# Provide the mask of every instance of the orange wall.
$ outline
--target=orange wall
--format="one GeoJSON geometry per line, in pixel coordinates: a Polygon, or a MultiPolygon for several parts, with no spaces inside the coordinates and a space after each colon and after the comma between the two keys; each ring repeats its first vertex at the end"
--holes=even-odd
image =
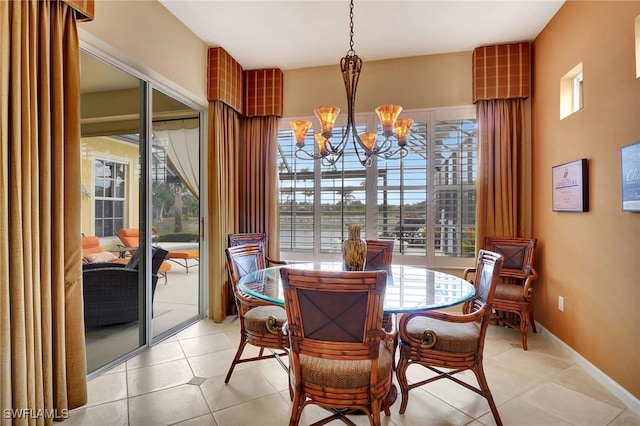
{"type": "Polygon", "coordinates": [[[640,262],[640,213],[622,212],[621,207],[621,146],[640,141],[640,79],[636,79],[634,20],[640,13],[640,2],[603,2],[567,1],[533,43],[532,157],[532,234],[540,240],[536,264],[540,277],[536,283],[534,314],[538,322],[636,397],[640,399],[640,277],[638,266],[640,262]],[[590,208],[587,213],[561,213],[551,211],[551,166],[586,157],[589,162],[589,186],[590,208]],[[579,62],[583,63],[584,89],[584,108],[563,120],[559,118],[559,80],[579,62]],[[564,312],[557,310],[558,296],[564,296],[564,312]]]}
{"type": "Polygon", "coordinates": [[[111,56],[185,97],[203,106],[208,104],[206,94],[207,45],[177,19],[159,1],[107,1],[101,0],[95,2],[95,20],[79,23],[79,35],[82,42],[111,56]]]}
{"type": "MultiPolygon", "coordinates": [[[[472,103],[471,51],[376,61],[364,61],[358,85],[356,104],[356,112],[372,112],[377,106],[387,103],[400,104],[406,109],[468,105],[472,103]]],[[[307,116],[313,115],[313,109],[320,105],[337,105],[346,114],[346,95],[339,64],[340,58],[336,58],[336,65],[284,71],[284,117],[307,116]]]]}

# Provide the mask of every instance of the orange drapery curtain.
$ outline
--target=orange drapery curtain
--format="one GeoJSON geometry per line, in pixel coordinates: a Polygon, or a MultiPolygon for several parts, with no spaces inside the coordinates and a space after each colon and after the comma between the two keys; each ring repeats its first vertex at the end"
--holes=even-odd
{"type": "Polygon", "coordinates": [[[34,1],[3,2],[0,6],[0,131],[2,143],[0,154],[0,278],[0,407],[18,410],[0,417],[0,424],[53,424],[53,417],[64,418],[70,409],[86,404],[86,369],[81,278],[80,197],[79,45],[75,11],[64,2],[34,1]]]}
{"type": "Polygon", "coordinates": [[[239,114],[232,108],[220,101],[214,101],[209,103],[209,133],[211,141],[207,159],[209,182],[209,215],[207,227],[210,237],[208,245],[209,285],[209,317],[216,322],[221,322],[225,317],[229,308],[233,306],[233,297],[228,284],[228,275],[225,256],[228,234],[236,231],[239,221],[238,214],[239,210],[238,177],[240,125],[239,114]]]}
{"type": "Polygon", "coordinates": [[[265,232],[267,237],[267,254],[273,259],[279,259],[279,220],[277,154],[278,139],[277,141],[278,118],[274,116],[266,117],[252,117],[242,119],[242,133],[240,151],[240,169],[245,172],[238,174],[239,182],[239,232],[265,232]]]}
{"type": "Polygon", "coordinates": [[[525,182],[525,146],[526,142],[524,98],[510,99],[482,100],[476,102],[479,135],[477,197],[477,215],[476,246],[481,247],[485,236],[499,236],[524,237],[526,229],[525,216],[526,209],[525,200],[526,189],[525,182]]]}
{"type": "Polygon", "coordinates": [[[277,117],[263,117],[241,118],[234,109],[219,101],[210,103],[209,133],[212,137],[212,144],[208,158],[210,182],[209,199],[209,221],[207,228],[211,230],[211,239],[209,243],[209,263],[210,267],[209,288],[209,316],[218,323],[225,318],[226,314],[234,311],[235,303],[229,287],[224,251],[227,246],[228,234],[239,232],[265,232],[269,237],[269,253],[275,253],[274,259],[279,252],[277,164],[276,166],[277,140],[277,117]]]}

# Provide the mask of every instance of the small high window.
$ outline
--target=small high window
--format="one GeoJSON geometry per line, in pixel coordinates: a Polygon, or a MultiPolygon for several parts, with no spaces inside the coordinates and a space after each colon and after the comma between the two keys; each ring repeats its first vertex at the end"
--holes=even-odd
{"type": "Polygon", "coordinates": [[[582,63],[580,63],[561,78],[560,85],[560,119],[563,119],[583,108],[584,104],[583,89],[583,78],[582,63]]]}
{"type": "Polygon", "coordinates": [[[640,15],[638,15],[635,20],[636,40],[636,78],[640,78],[640,15]]]}

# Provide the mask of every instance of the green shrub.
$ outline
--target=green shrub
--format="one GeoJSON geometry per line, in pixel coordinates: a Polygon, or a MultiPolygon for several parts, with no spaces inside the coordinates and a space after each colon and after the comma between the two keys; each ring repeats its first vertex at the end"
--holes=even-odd
{"type": "Polygon", "coordinates": [[[198,242],[198,234],[194,233],[183,232],[181,233],[170,233],[159,236],[157,242],[198,242]]]}

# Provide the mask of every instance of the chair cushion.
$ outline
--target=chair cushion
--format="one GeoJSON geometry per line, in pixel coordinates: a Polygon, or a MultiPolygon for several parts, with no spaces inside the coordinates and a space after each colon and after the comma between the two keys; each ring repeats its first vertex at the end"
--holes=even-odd
{"type": "Polygon", "coordinates": [[[494,299],[517,301],[524,301],[523,292],[523,287],[519,284],[497,283],[494,299]]]}
{"type": "Polygon", "coordinates": [[[180,250],[178,251],[169,251],[168,256],[168,258],[192,259],[194,259],[199,258],[199,250],[180,250]]]}
{"type": "Polygon", "coordinates": [[[87,254],[82,258],[88,263],[106,263],[115,261],[118,258],[113,253],[106,251],[97,253],[87,254]]]}
{"type": "Polygon", "coordinates": [[[282,326],[287,321],[286,312],[283,307],[275,306],[260,306],[250,309],[244,316],[244,323],[245,329],[255,332],[265,334],[269,334],[266,324],[268,317],[276,317],[277,325],[282,326]]]}
{"type": "Polygon", "coordinates": [[[436,336],[436,342],[432,349],[438,351],[458,353],[466,353],[473,352],[477,350],[480,329],[479,324],[474,322],[466,323],[457,323],[438,320],[426,317],[413,317],[407,324],[407,333],[416,339],[420,340],[423,339],[425,330],[430,330],[434,332],[436,336]]]}
{"type": "MultiPolygon", "coordinates": [[[[369,385],[371,366],[371,360],[337,360],[314,357],[306,355],[300,355],[300,361],[302,374],[305,382],[311,383],[316,385],[337,388],[354,388],[365,387],[369,385]]],[[[391,373],[392,365],[392,354],[383,340],[380,345],[377,377],[380,382],[387,379],[391,373]]],[[[290,358],[290,366],[292,362],[290,358]]]]}

